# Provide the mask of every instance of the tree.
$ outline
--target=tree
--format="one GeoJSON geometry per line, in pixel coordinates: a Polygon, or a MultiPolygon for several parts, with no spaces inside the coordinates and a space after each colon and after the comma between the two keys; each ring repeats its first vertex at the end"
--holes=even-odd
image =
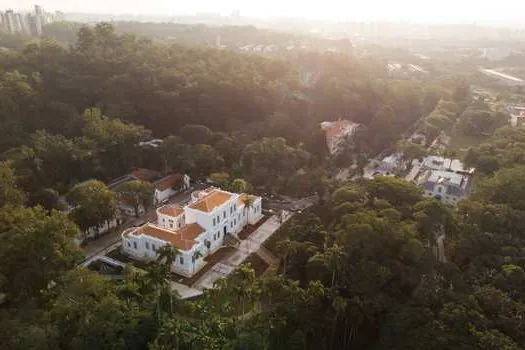
{"type": "Polygon", "coordinates": [[[149,183],[145,181],[137,180],[131,180],[118,185],[115,189],[121,201],[131,204],[134,210],[135,216],[138,218],[142,210],[147,211],[149,207],[153,204],[154,196],[154,187],[149,183]]]}
{"type": "Polygon", "coordinates": [[[404,145],[402,152],[403,152],[403,159],[406,161],[410,161],[416,159],[420,160],[428,154],[427,150],[422,146],[411,142],[408,142],[408,143],[404,145]]]}
{"type": "Polygon", "coordinates": [[[181,128],[180,133],[181,137],[188,143],[193,145],[204,144],[209,144],[212,139],[213,135],[213,131],[207,127],[203,125],[188,124],[181,128]]]}
{"type": "Polygon", "coordinates": [[[503,204],[519,210],[525,210],[525,184],[521,180],[525,175],[525,166],[519,166],[519,167],[508,169],[503,169],[495,173],[494,177],[486,178],[477,185],[472,197],[475,199],[493,203],[496,204],[503,204]]]}
{"type": "Polygon", "coordinates": [[[195,173],[202,175],[209,174],[220,169],[222,167],[224,160],[217,152],[214,148],[208,145],[203,144],[199,144],[194,146],[192,151],[195,158],[195,173]]]}
{"type": "Polygon", "coordinates": [[[47,290],[51,283],[56,283],[65,272],[73,268],[81,261],[82,255],[72,239],[78,235],[77,228],[64,214],[54,211],[49,215],[41,208],[25,208],[18,206],[8,206],[0,209],[0,237],[3,243],[0,247],[0,257],[4,263],[0,266],[0,278],[10,281],[0,287],[9,301],[15,304],[33,298],[40,300],[47,295],[47,290]]]}
{"type": "Polygon", "coordinates": [[[230,180],[230,176],[228,173],[224,172],[219,172],[221,173],[213,173],[209,175],[209,179],[211,180],[213,184],[217,185],[218,187],[222,189],[227,190],[229,189],[230,180]]]}
{"type": "Polygon", "coordinates": [[[179,254],[180,256],[180,252],[177,248],[170,244],[167,244],[162,246],[157,249],[157,262],[161,262],[170,270],[173,263],[176,259],[179,254]]]}
{"type": "Polygon", "coordinates": [[[107,188],[105,184],[96,180],[90,180],[85,182],[75,185],[72,190],[68,193],[67,198],[72,207],[72,211],[70,212],[70,216],[73,220],[81,229],[86,236],[88,229],[93,228],[98,232],[98,228],[101,224],[106,223],[114,217],[117,209],[116,194],[107,188]]]}
{"type": "Polygon", "coordinates": [[[203,256],[200,250],[196,250],[192,255],[192,259],[193,273],[195,273],[195,265],[199,258],[203,257],[203,256]]]}
{"type": "Polygon", "coordinates": [[[7,205],[20,205],[24,203],[25,197],[22,191],[19,190],[16,182],[15,175],[10,163],[6,162],[0,162],[0,207],[7,205]]]}
{"type": "Polygon", "coordinates": [[[243,179],[239,178],[232,180],[231,186],[230,186],[232,191],[236,193],[240,193],[251,192],[250,189],[250,184],[246,181],[243,179]]]}
{"type": "Polygon", "coordinates": [[[404,206],[410,206],[415,204],[422,198],[420,189],[409,183],[401,179],[390,177],[379,176],[367,182],[366,187],[371,196],[388,200],[395,208],[401,208],[404,206]]]}
{"type": "Polygon", "coordinates": [[[247,218],[247,221],[249,224],[250,220],[250,213],[253,207],[255,201],[255,197],[254,197],[250,195],[244,195],[242,198],[243,203],[244,205],[244,209],[243,209],[247,218]]]}

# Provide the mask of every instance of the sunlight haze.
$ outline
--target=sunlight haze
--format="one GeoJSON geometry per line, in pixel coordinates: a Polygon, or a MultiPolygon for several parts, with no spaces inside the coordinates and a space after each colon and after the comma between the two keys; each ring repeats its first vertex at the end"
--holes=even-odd
{"type": "MultiPolygon", "coordinates": [[[[446,22],[492,22],[502,24],[509,24],[513,22],[523,21],[523,3],[518,0],[504,0],[496,2],[482,2],[470,0],[459,1],[447,0],[432,2],[409,0],[392,1],[388,0],[372,0],[363,2],[328,0],[320,2],[288,1],[268,0],[263,2],[232,0],[219,1],[203,0],[198,0],[190,2],[181,2],[165,0],[137,1],[111,0],[95,0],[89,1],[67,0],[42,0],[37,2],[48,10],[59,10],[67,12],[76,12],[128,14],[154,14],[167,15],[194,14],[199,12],[220,13],[226,16],[236,9],[240,10],[242,16],[259,17],[284,17],[362,21],[402,21],[435,23],[446,22]]],[[[29,9],[34,5],[36,1],[24,0],[4,0],[2,8],[29,9]]]]}

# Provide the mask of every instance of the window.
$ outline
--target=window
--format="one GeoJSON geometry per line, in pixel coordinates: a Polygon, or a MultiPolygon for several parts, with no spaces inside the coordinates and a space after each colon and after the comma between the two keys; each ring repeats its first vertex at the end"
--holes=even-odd
{"type": "Polygon", "coordinates": [[[145,246],[148,251],[150,249],[149,242],[145,242],[145,246]]]}
{"type": "Polygon", "coordinates": [[[157,251],[156,246],[155,244],[152,244],[152,250],[156,252],[157,251]]]}
{"type": "Polygon", "coordinates": [[[171,223],[169,224],[170,228],[173,228],[173,223],[171,223]]]}
{"type": "Polygon", "coordinates": [[[183,265],[184,263],[184,258],[181,256],[179,259],[180,264],[183,265]]]}
{"type": "Polygon", "coordinates": [[[236,204],[234,204],[234,211],[238,210],[237,209],[236,204]]]}
{"type": "Polygon", "coordinates": [[[442,191],[442,187],[438,187],[438,192],[441,193],[442,191]]]}
{"type": "Polygon", "coordinates": [[[127,243],[128,248],[129,247],[131,247],[131,245],[129,241],[127,243]]]}
{"type": "Polygon", "coordinates": [[[232,229],[233,225],[233,222],[234,221],[230,222],[230,226],[232,229]]]}
{"type": "Polygon", "coordinates": [[[226,216],[226,211],[223,211],[223,217],[225,220],[226,216]]]}
{"type": "Polygon", "coordinates": [[[216,224],[216,220],[217,219],[213,218],[213,226],[217,225],[216,224]]]}
{"type": "Polygon", "coordinates": [[[213,239],[215,242],[216,238],[216,234],[213,235],[213,239]]]}
{"type": "Polygon", "coordinates": [[[220,231],[217,232],[217,237],[220,238],[220,231]]]}
{"type": "Polygon", "coordinates": [[[137,242],[133,242],[133,245],[134,249],[137,249],[137,242]]]}
{"type": "Polygon", "coordinates": [[[165,218],[162,218],[162,222],[164,223],[165,222],[165,218]]]}
{"type": "Polygon", "coordinates": [[[234,220],[234,225],[237,225],[237,219],[234,220]]]}

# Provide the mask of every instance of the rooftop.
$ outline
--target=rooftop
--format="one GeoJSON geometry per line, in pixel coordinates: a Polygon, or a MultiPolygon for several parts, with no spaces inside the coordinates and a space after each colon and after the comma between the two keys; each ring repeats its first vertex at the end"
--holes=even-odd
{"type": "Polygon", "coordinates": [[[173,174],[159,180],[154,183],[154,187],[158,190],[160,191],[164,191],[170,188],[173,188],[176,184],[181,182],[182,180],[182,175],[180,174],[173,174]]]}
{"type": "Polygon", "coordinates": [[[425,182],[440,183],[445,183],[445,184],[463,188],[466,188],[468,181],[468,177],[463,175],[458,174],[454,172],[449,171],[429,170],[427,174],[425,174],[422,180],[425,182]]]}
{"type": "Polygon", "coordinates": [[[186,225],[181,229],[177,231],[174,231],[163,228],[150,223],[148,223],[127,234],[137,236],[144,235],[153,237],[171,244],[175,247],[183,251],[188,251],[197,243],[196,238],[205,231],[201,226],[195,223],[186,225]]]}
{"type": "Polygon", "coordinates": [[[176,205],[165,205],[161,207],[158,210],[159,213],[170,216],[175,217],[182,215],[184,212],[184,210],[178,206],[176,205]]]}
{"type": "Polygon", "coordinates": [[[161,178],[161,175],[157,172],[153,170],[142,168],[137,168],[131,172],[131,175],[135,178],[143,181],[152,182],[157,180],[161,178]]]}
{"type": "Polygon", "coordinates": [[[193,203],[189,205],[189,208],[195,209],[204,212],[211,212],[217,207],[219,207],[232,198],[232,194],[216,189],[214,189],[200,199],[193,203]]]}
{"type": "Polygon", "coordinates": [[[461,161],[457,159],[451,159],[438,156],[429,156],[423,159],[422,166],[429,169],[438,170],[448,170],[454,172],[470,172],[472,169],[467,169],[461,161]]]}
{"type": "Polygon", "coordinates": [[[326,133],[326,137],[329,138],[337,137],[343,133],[347,132],[351,132],[360,125],[352,122],[348,120],[339,120],[332,122],[325,122],[321,123],[321,127],[326,133]]]}

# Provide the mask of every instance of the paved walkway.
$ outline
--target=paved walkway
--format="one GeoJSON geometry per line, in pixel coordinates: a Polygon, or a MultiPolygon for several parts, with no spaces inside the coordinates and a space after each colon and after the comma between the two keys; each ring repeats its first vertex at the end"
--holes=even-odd
{"type": "MultiPolygon", "coordinates": [[[[273,233],[275,233],[282,224],[277,216],[275,215],[271,217],[264,223],[245,240],[243,241],[235,252],[222,260],[195,282],[193,286],[198,289],[211,289],[216,281],[229,275],[240,265],[244,262],[249,255],[259,250],[263,242],[267,240],[273,233]]],[[[292,215],[285,215],[284,221],[288,220],[292,215]]]]}
{"type": "Polygon", "coordinates": [[[171,284],[172,290],[176,290],[178,293],[181,299],[186,299],[199,296],[203,294],[203,291],[172,281],[171,284]]]}

